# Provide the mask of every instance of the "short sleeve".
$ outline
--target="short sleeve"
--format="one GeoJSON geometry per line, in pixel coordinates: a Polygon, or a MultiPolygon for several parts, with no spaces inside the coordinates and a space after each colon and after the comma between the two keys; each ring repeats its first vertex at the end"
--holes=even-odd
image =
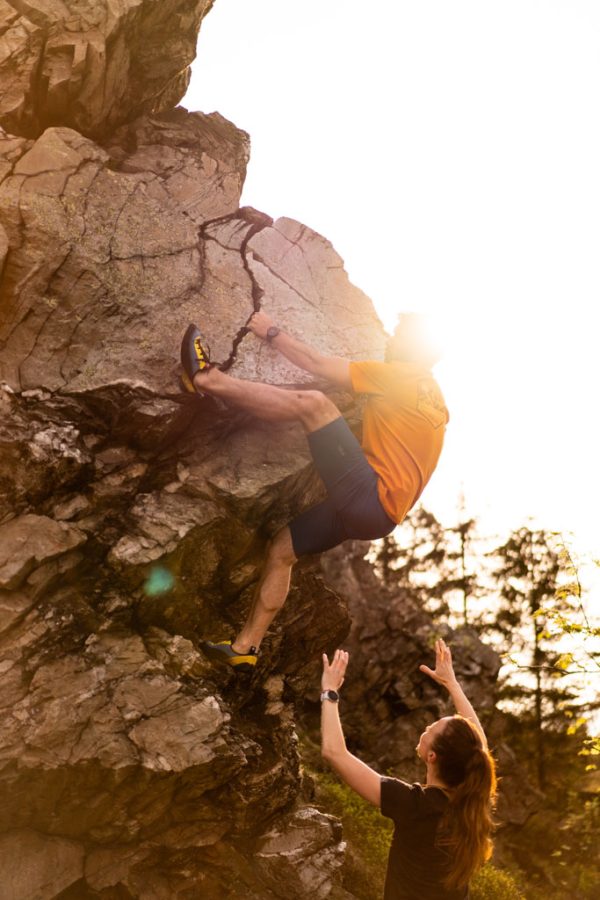
{"type": "Polygon", "coordinates": [[[413,815],[417,807],[420,785],[412,785],[397,779],[382,776],[381,783],[381,813],[388,818],[400,822],[413,815]]]}
{"type": "Polygon", "coordinates": [[[387,393],[398,381],[398,373],[390,364],[378,361],[350,361],[350,375],[353,389],[356,393],[377,394],[387,393]]]}

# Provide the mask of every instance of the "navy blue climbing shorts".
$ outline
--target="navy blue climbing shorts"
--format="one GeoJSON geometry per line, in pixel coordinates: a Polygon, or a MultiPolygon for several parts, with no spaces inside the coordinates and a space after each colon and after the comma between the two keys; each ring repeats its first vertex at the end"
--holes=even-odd
{"type": "Polygon", "coordinates": [[[371,540],[387,536],[397,525],[386,513],[380,501],[377,488],[378,476],[367,460],[361,447],[344,418],[340,416],[332,422],[307,435],[310,450],[316,467],[326,488],[327,498],[321,503],[301,514],[289,524],[295,557],[323,552],[334,547],[348,539],[371,540]]]}

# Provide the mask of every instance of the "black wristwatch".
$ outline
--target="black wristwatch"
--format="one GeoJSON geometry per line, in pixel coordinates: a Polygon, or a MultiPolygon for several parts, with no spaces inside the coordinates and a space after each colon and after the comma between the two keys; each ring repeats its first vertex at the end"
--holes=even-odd
{"type": "Polygon", "coordinates": [[[320,696],[320,701],[328,700],[332,702],[338,702],[340,698],[339,693],[334,690],[330,689],[322,692],[320,696]]]}
{"type": "Polygon", "coordinates": [[[266,341],[269,343],[274,339],[280,334],[280,329],[276,326],[270,326],[266,333],[266,341]]]}

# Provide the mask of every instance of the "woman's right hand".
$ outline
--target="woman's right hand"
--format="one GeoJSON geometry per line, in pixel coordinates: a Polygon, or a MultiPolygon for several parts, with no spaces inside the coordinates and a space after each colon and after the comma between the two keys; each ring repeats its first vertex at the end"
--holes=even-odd
{"type": "Polygon", "coordinates": [[[449,689],[452,685],[458,683],[453,668],[451,650],[442,639],[437,639],[435,645],[436,659],[435,670],[430,669],[426,664],[419,667],[422,672],[428,675],[434,680],[449,689]]]}
{"type": "Polygon", "coordinates": [[[349,653],[338,648],[335,652],[330,665],[327,654],[322,654],[323,666],[323,671],[321,685],[323,692],[330,689],[338,691],[343,683],[349,659],[349,653]]]}

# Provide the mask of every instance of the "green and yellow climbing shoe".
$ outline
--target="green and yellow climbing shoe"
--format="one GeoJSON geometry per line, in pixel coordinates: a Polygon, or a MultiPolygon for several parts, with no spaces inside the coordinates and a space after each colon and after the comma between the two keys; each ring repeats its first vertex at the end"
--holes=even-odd
{"type": "Polygon", "coordinates": [[[205,655],[212,661],[222,663],[230,666],[238,672],[251,672],[256,665],[258,653],[254,647],[250,647],[249,651],[244,654],[239,653],[232,648],[232,641],[224,641],[216,643],[208,641],[200,641],[200,648],[205,655]]]}
{"type": "Polygon", "coordinates": [[[181,361],[184,371],[181,380],[186,390],[192,393],[197,393],[193,383],[194,376],[199,372],[209,369],[212,365],[209,356],[209,349],[199,330],[196,325],[190,323],[184,335],[181,346],[181,361]]]}

